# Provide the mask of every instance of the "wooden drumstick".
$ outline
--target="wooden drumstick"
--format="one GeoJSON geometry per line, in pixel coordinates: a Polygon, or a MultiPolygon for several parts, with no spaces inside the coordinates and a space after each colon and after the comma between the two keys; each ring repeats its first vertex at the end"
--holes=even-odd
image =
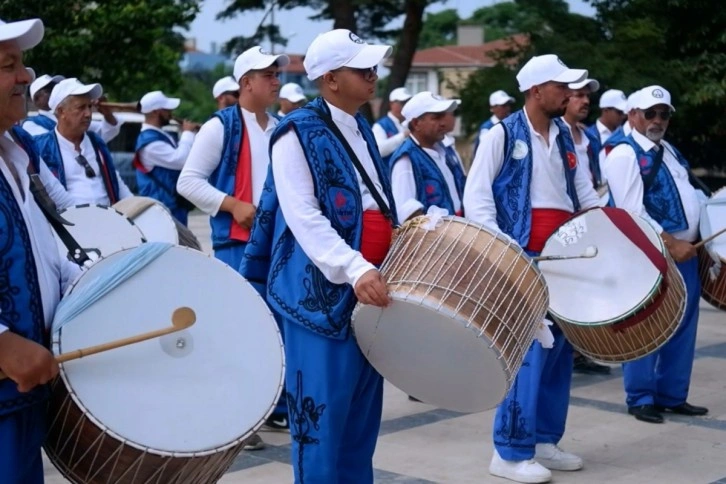
{"type": "MultiPolygon", "coordinates": [[[[178,307],[172,314],[172,326],[162,329],[156,330],[130,337],[120,339],[106,343],[72,351],[56,356],[56,362],[61,363],[77,359],[118,348],[141,342],[159,337],[186,329],[192,326],[196,321],[196,314],[191,308],[185,307],[178,307]]],[[[7,378],[5,374],[0,371],[0,380],[7,378]]]]}
{"type": "Polygon", "coordinates": [[[532,260],[536,262],[547,261],[554,261],[567,260],[589,258],[594,258],[598,254],[598,250],[596,246],[588,246],[582,254],[576,255],[560,255],[540,256],[532,257],[532,260]]]}
{"type": "Polygon", "coordinates": [[[723,229],[708,237],[695,244],[694,243],[694,248],[698,249],[719,236],[725,233],[726,233],[726,228],[723,229]]]}

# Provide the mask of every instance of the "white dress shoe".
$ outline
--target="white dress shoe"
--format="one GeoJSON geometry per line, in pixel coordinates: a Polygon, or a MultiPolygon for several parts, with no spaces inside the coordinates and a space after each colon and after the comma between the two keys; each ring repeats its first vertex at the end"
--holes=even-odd
{"type": "Polygon", "coordinates": [[[489,468],[490,474],[517,482],[533,484],[550,482],[552,475],[550,471],[532,459],[521,461],[507,461],[501,458],[495,449],[493,455],[489,468]]]}
{"type": "Polygon", "coordinates": [[[583,460],[579,457],[573,454],[564,451],[554,444],[538,443],[535,448],[535,459],[542,465],[547,468],[552,470],[569,471],[575,471],[583,468],[583,460]]]}

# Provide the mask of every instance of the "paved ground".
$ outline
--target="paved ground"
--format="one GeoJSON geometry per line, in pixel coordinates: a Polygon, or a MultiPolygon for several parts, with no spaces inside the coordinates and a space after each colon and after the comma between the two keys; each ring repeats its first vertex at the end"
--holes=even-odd
{"type": "MultiPolygon", "coordinates": [[[[566,449],[577,453],[585,459],[585,469],[574,473],[554,472],[554,483],[631,483],[726,484],[726,323],[726,314],[702,303],[697,352],[689,400],[695,404],[708,406],[712,412],[705,418],[667,417],[666,423],[659,425],[641,423],[626,415],[623,400],[621,370],[615,366],[611,376],[574,376],[567,431],[561,444],[566,449]]],[[[492,452],[491,435],[493,411],[466,415],[439,409],[424,404],[410,402],[404,394],[390,384],[385,384],[383,420],[374,461],[377,482],[401,484],[426,483],[502,483],[511,482],[489,476],[487,469],[492,452]]],[[[240,483],[291,483],[291,468],[289,464],[289,435],[276,433],[262,433],[269,446],[263,451],[242,453],[222,481],[227,484],[240,483]]],[[[208,225],[205,217],[198,215],[191,218],[190,226],[209,250],[208,225]]],[[[50,484],[67,482],[47,463],[46,482],[50,484]]]]}

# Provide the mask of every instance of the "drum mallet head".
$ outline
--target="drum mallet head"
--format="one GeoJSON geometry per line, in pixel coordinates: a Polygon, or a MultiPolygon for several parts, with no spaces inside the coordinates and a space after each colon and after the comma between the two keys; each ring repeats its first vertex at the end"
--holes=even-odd
{"type": "Polygon", "coordinates": [[[193,309],[186,307],[179,307],[173,311],[172,318],[172,325],[176,328],[181,329],[185,329],[192,326],[196,321],[196,315],[193,309]]]}

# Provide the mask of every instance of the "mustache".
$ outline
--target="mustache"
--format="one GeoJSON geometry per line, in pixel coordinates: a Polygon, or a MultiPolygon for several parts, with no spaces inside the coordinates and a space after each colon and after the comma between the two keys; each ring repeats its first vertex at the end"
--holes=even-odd
{"type": "Polygon", "coordinates": [[[23,95],[25,94],[27,86],[26,84],[17,84],[13,87],[11,95],[15,95],[19,95],[17,94],[23,95]]]}

